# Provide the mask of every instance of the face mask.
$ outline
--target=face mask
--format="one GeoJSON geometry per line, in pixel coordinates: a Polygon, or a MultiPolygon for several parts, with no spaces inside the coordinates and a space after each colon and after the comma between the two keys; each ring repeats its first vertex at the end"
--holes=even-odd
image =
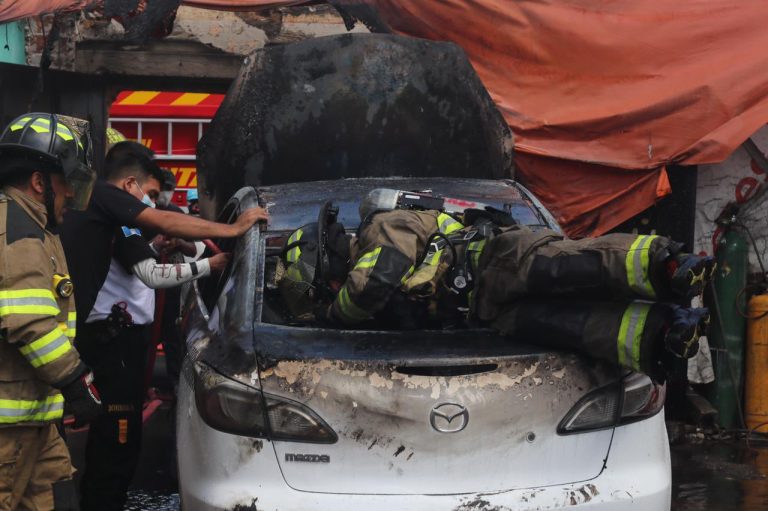
{"type": "Polygon", "coordinates": [[[172,191],[163,191],[162,193],[161,191],[157,200],[157,204],[164,207],[168,206],[170,204],[173,193],[172,191]]]}
{"type": "Polygon", "coordinates": [[[141,193],[143,194],[142,197],[141,202],[152,208],[155,208],[156,206],[155,204],[146,193],[144,193],[140,185],[136,181],[136,185],[141,193]]]}
{"type": "Polygon", "coordinates": [[[152,208],[156,208],[156,204],[151,200],[147,194],[144,194],[142,198],[142,202],[152,208]]]}

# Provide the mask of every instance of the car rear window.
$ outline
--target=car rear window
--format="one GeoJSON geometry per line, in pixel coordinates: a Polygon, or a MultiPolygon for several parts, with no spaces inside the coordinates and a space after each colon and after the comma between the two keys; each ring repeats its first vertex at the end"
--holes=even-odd
{"type": "Polygon", "coordinates": [[[343,224],[350,235],[354,235],[359,223],[358,209],[360,200],[369,190],[382,187],[431,193],[437,196],[454,198],[469,204],[477,202],[507,211],[519,223],[533,228],[554,227],[547,220],[550,216],[542,213],[521,189],[509,181],[495,181],[448,179],[437,182],[433,179],[357,179],[275,186],[259,189],[259,195],[270,211],[269,229],[266,233],[264,295],[262,314],[262,322],[273,324],[310,327],[319,325],[293,318],[278,288],[278,284],[285,270],[280,258],[290,234],[301,226],[316,222],[319,211],[326,201],[331,200],[339,210],[338,220],[343,224]]]}

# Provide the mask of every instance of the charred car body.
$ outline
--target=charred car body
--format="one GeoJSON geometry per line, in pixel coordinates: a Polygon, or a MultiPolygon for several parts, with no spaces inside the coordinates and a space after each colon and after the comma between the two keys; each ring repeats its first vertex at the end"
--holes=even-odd
{"type": "Polygon", "coordinates": [[[182,321],[189,351],[180,385],[177,424],[181,496],[184,509],[541,509],[668,509],[670,496],[669,454],[662,413],[663,390],[644,376],[577,356],[512,341],[486,329],[398,331],[342,330],[295,324],[281,311],[276,286],[279,255],[291,231],[316,219],[318,210],[329,199],[339,208],[339,220],[353,233],[358,225],[358,201],[373,188],[416,190],[492,205],[509,212],[518,223],[558,230],[555,220],[532,195],[511,180],[511,135],[458,49],[450,45],[382,36],[345,36],[302,43],[257,54],[235,83],[204,144],[206,207],[227,221],[241,210],[258,204],[269,206],[272,221],[264,230],[257,227],[228,247],[236,256],[224,276],[193,285],[182,321]],[[255,188],[241,188],[224,206],[222,199],[244,184],[255,188]],[[302,155],[300,142],[315,134],[302,155]],[[355,105],[339,114],[338,104],[355,105]],[[241,97],[260,93],[258,102],[241,97]]]}

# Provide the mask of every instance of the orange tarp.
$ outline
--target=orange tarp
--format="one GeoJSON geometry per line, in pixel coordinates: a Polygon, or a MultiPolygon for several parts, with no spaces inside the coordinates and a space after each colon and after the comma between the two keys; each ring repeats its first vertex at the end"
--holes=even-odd
{"type": "Polygon", "coordinates": [[[419,0],[365,0],[376,7],[382,20],[397,32],[432,39],[453,41],[462,46],[514,132],[519,177],[553,210],[571,235],[600,234],[648,207],[670,189],[663,167],[671,163],[697,164],[721,161],[768,120],[768,5],[765,0],[615,0],[607,3],[590,0],[445,0],[438,3],[419,0]]]}
{"type": "MultiPolygon", "coordinates": [[[[393,32],[438,40],[449,40],[461,45],[516,135],[518,177],[550,207],[571,235],[600,234],[653,204],[670,189],[664,169],[670,163],[697,164],[721,161],[768,120],[768,8],[767,0],[602,0],[333,0],[340,5],[370,4],[393,32]]],[[[186,4],[226,9],[293,3],[259,0],[189,0],[186,4]]]]}

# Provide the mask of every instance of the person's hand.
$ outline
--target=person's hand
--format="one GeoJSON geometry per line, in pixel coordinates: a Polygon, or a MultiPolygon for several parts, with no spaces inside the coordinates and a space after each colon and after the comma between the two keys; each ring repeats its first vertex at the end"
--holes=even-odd
{"type": "Polygon", "coordinates": [[[75,428],[87,423],[94,419],[103,413],[103,409],[102,402],[97,389],[93,384],[93,373],[87,369],[76,379],[62,388],[61,391],[65,401],[65,412],[73,414],[75,419],[75,428]]]}
{"type": "Polygon", "coordinates": [[[254,224],[260,221],[268,221],[269,216],[266,210],[257,206],[256,208],[252,208],[242,212],[233,225],[236,230],[236,236],[239,236],[243,234],[254,224]]]}
{"type": "Polygon", "coordinates": [[[168,243],[168,238],[163,234],[157,234],[150,243],[157,253],[161,253],[164,251],[168,243]]]}
{"type": "Polygon", "coordinates": [[[231,259],[231,253],[221,253],[215,255],[208,258],[209,265],[212,273],[219,273],[223,271],[229,263],[231,259]]]}
{"type": "Polygon", "coordinates": [[[167,254],[171,253],[177,250],[178,246],[179,239],[175,238],[168,238],[164,247],[163,246],[163,251],[166,255],[167,254]]]}
{"type": "Polygon", "coordinates": [[[163,254],[167,255],[177,250],[177,247],[180,240],[176,238],[171,238],[163,234],[157,234],[153,239],[151,243],[154,248],[159,254],[163,254]]]}

